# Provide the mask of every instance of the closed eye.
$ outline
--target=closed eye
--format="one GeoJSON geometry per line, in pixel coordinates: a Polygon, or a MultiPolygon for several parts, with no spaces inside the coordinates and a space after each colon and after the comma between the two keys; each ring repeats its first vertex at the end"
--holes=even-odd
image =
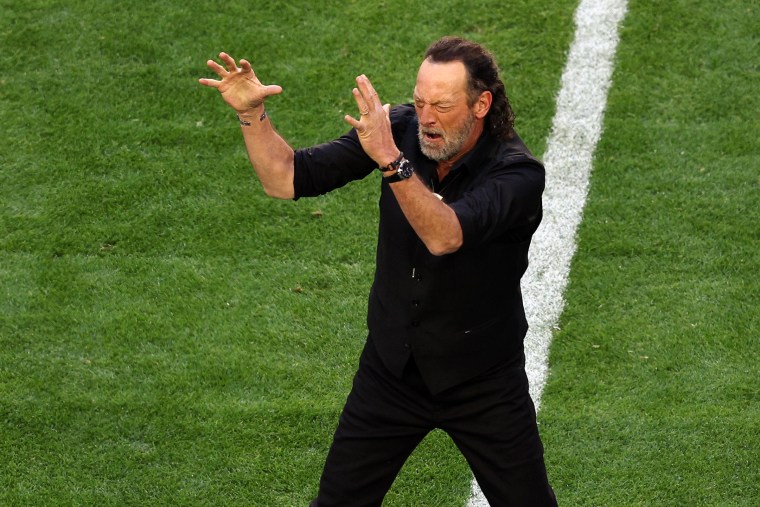
{"type": "MultiPolygon", "coordinates": [[[[430,103],[431,108],[432,106],[437,111],[443,113],[451,111],[455,105],[448,103],[440,103],[436,102],[434,103],[430,103]]],[[[426,102],[420,99],[415,99],[414,102],[416,108],[420,109],[424,108],[426,102]]]]}

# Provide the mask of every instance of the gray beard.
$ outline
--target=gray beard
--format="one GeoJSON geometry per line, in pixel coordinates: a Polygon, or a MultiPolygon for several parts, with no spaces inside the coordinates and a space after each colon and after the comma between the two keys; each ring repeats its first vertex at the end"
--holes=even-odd
{"type": "Polygon", "coordinates": [[[418,130],[418,139],[422,153],[428,158],[435,161],[446,161],[452,159],[459,153],[475,127],[475,120],[474,115],[470,114],[460,128],[443,138],[444,144],[439,148],[428,145],[424,135],[424,130],[421,126],[418,130]]]}

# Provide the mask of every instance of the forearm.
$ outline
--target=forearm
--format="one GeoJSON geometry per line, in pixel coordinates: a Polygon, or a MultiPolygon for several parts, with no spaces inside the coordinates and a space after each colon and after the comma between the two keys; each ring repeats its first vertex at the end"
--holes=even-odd
{"type": "MultiPolygon", "coordinates": [[[[436,196],[415,174],[412,177],[389,184],[406,218],[418,236],[433,255],[442,255],[455,252],[463,243],[463,232],[456,213],[436,196]]],[[[396,145],[392,130],[389,104],[382,105],[374,89],[365,75],[357,77],[357,86],[353,92],[360,114],[360,120],[346,115],[345,120],[356,129],[360,143],[366,154],[381,167],[389,167],[390,162],[397,161],[401,153],[396,145]]],[[[388,174],[393,170],[389,168],[388,174]]]]}
{"type": "Polygon", "coordinates": [[[272,125],[270,119],[265,115],[263,107],[248,113],[239,115],[241,122],[241,128],[250,162],[267,195],[281,199],[291,199],[295,196],[293,183],[294,167],[294,151],[288,144],[276,131],[272,125]]]}
{"type": "Polygon", "coordinates": [[[461,226],[455,212],[439,198],[414,174],[411,178],[390,184],[392,190],[405,216],[416,233],[433,255],[442,255],[454,252],[460,248],[463,242],[463,234],[461,226]]]}

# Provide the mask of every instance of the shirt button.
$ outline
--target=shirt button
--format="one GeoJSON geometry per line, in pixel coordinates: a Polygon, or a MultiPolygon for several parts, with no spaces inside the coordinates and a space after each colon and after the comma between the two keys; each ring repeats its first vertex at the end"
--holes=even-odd
{"type": "Polygon", "coordinates": [[[420,322],[415,320],[411,322],[412,327],[419,327],[420,323],[420,322]]]}
{"type": "Polygon", "coordinates": [[[404,346],[404,348],[408,350],[408,349],[412,348],[411,347],[409,343],[405,343],[404,346]]]}
{"type": "Polygon", "coordinates": [[[412,306],[416,308],[420,306],[420,301],[418,300],[413,300],[412,302],[412,306]]]}

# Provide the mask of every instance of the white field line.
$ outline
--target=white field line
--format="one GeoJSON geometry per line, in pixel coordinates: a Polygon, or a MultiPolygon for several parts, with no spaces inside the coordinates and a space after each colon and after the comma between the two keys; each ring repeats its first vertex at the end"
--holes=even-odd
{"type": "MultiPolygon", "coordinates": [[[[603,117],[612,75],[614,57],[618,41],[618,28],[627,10],[627,0],[581,0],[574,17],[576,28],[575,35],[561,79],[561,88],[557,97],[557,107],[544,159],[547,179],[544,195],[544,219],[533,239],[529,257],[530,265],[523,279],[523,290],[527,317],[531,327],[525,339],[526,369],[530,384],[530,393],[538,410],[548,371],[547,358],[553,330],[557,327],[564,304],[563,294],[567,284],[571,260],[576,249],[575,238],[586,198],[594,151],[602,133],[603,117]]],[[[466,507],[488,507],[487,502],[474,479],[471,497],[466,507]]]]}

